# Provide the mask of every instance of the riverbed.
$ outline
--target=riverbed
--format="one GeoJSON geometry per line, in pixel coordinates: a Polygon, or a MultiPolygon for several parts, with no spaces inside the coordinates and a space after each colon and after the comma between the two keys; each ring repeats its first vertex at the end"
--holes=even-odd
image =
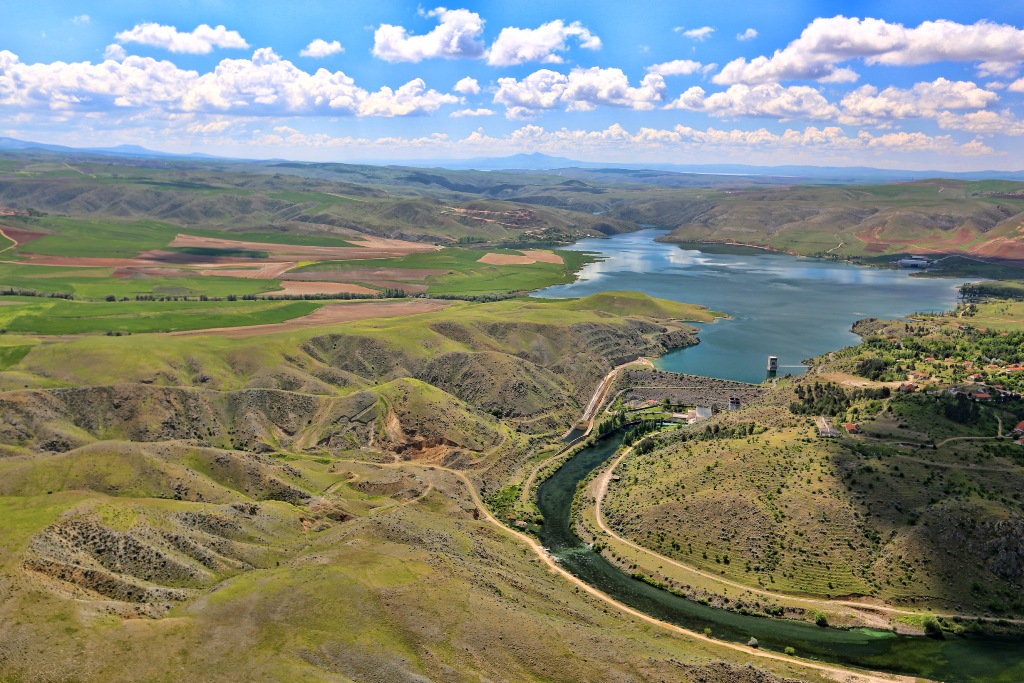
{"type": "Polygon", "coordinates": [[[867,317],[900,318],[915,312],[936,312],[955,308],[957,297],[956,287],[964,281],[910,277],[912,271],[868,268],[837,261],[807,258],[742,247],[679,245],[653,241],[667,232],[656,229],[647,229],[632,233],[580,241],[568,249],[591,251],[601,259],[584,267],[575,283],[543,289],[534,296],[554,298],[579,297],[605,291],[632,290],[667,299],[704,305],[731,316],[712,324],[701,325],[701,345],[668,353],[656,361],[659,369],[757,383],[766,379],[768,356],[779,357],[779,375],[803,373],[802,360],[860,342],[850,329],[854,321],[867,317]]]}

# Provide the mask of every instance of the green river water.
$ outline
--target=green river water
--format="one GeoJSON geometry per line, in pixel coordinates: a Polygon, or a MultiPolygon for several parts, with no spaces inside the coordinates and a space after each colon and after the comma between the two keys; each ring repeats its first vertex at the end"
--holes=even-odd
{"type": "Polygon", "coordinates": [[[751,636],[756,637],[761,647],[782,652],[787,645],[795,648],[798,656],[863,668],[925,677],[936,680],[969,683],[1019,683],[1024,680],[1024,639],[948,635],[942,640],[923,637],[899,636],[888,632],[865,629],[843,630],[819,627],[803,622],[747,616],[706,606],[674,595],[628,576],[591,550],[576,536],[570,519],[572,500],[580,481],[614,454],[621,441],[621,435],[615,435],[581,451],[541,485],[538,491],[538,505],[545,519],[540,539],[562,566],[578,577],[619,601],[660,619],[697,631],[710,627],[715,638],[746,644],[751,636]]]}

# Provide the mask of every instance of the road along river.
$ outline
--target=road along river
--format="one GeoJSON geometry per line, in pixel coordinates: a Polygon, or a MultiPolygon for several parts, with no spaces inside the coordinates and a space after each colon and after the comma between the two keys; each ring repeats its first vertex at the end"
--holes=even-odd
{"type": "MultiPolygon", "coordinates": [[[[639,290],[658,297],[706,305],[732,317],[701,327],[702,344],[667,354],[655,362],[662,369],[757,383],[765,378],[768,355],[780,357],[780,374],[802,372],[801,360],[859,342],[849,330],[853,322],[864,317],[898,318],[916,311],[942,311],[955,306],[957,281],[911,278],[906,271],[870,269],[847,264],[739,248],[682,247],[653,241],[665,232],[652,229],[605,239],[587,239],[570,248],[596,252],[603,260],[585,267],[576,283],[546,289],[536,295],[555,298],[584,296],[602,291],[639,290]]],[[[798,656],[850,666],[954,682],[986,683],[1024,681],[1024,640],[952,635],[943,640],[866,629],[838,630],[792,621],[747,616],[695,603],[630,577],[589,549],[575,534],[571,518],[572,500],[580,481],[614,454],[621,436],[612,436],[577,454],[538,489],[538,504],[545,519],[540,539],[564,569],[619,601],[659,619],[699,632],[709,627],[715,638],[742,644],[755,636],[762,649],[780,651],[793,646],[798,656]]]]}
{"type": "Polygon", "coordinates": [[[539,538],[561,566],[582,580],[622,603],[662,620],[698,632],[710,627],[714,638],[743,644],[755,636],[761,648],[782,652],[787,646],[795,648],[797,656],[862,668],[918,676],[955,683],[1006,683],[1024,681],[1024,640],[975,636],[947,636],[943,641],[925,637],[901,636],[889,632],[867,629],[842,630],[818,627],[804,622],[748,616],[713,608],[682,598],[633,578],[618,569],[592,550],[575,534],[571,516],[572,501],[578,485],[593,470],[610,458],[621,443],[621,435],[617,434],[581,451],[538,488],[538,505],[545,519],[539,538]]]}

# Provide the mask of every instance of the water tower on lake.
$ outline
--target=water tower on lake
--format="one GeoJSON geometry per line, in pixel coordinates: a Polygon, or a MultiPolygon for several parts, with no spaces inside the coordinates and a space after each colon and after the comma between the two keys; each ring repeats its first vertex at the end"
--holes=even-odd
{"type": "Polygon", "coordinates": [[[769,373],[776,373],[779,367],[778,362],[778,356],[768,356],[768,362],[767,369],[769,373]]]}

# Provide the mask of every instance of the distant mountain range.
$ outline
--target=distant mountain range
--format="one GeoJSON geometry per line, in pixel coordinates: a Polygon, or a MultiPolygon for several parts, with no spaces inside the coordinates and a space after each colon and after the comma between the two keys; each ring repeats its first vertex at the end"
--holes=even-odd
{"type": "MultiPolygon", "coordinates": [[[[954,172],[935,170],[906,170],[853,166],[849,167],[800,165],[760,166],[737,164],[684,164],[589,162],[537,153],[522,153],[504,157],[486,157],[466,159],[400,160],[362,160],[358,162],[338,162],[423,168],[442,168],[452,170],[509,171],[532,171],[576,168],[589,170],[620,169],[639,171],[657,171],[672,174],[731,176],[758,178],[791,179],[795,182],[893,182],[940,178],[968,180],[998,179],[1024,181],[1024,170],[954,172]]],[[[227,157],[198,153],[179,154],[152,150],[136,145],[120,145],[112,147],[80,148],[0,137],[0,151],[41,150],[62,153],[86,153],[126,157],[207,160],[233,160],[227,157]]]]}
{"type": "Polygon", "coordinates": [[[200,153],[179,154],[162,152],[148,149],[137,145],[120,145],[112,147],[88,148],[79,148],[53,144],[28,141],[5,137],[0,137],[0,151],[40,150],[64,153],[87,153],[126,157],[167,158],[194,159],[226,159],[222,157],[200,153]]]}
{"type": "Polygon", "coordinates": [[[762,166],[735,164],[688,164],[587,162],[537,153],[508,156],[466,159],[388,161],[379,163],[418,167],[437,167],[455,170],[554,170],[568,168],[649,170],[688,174],[711,175],[791,177],[795,180],[865,180],[881,182],[900,181],[934,178],[953,178],[963,180],[1002,179],[1024,181],[1024,170],[1012,171],[988,171],[954,172],[935,170],[923,170],[885,169],[860,166],[843,167],[802,165],[762,166]]]}

